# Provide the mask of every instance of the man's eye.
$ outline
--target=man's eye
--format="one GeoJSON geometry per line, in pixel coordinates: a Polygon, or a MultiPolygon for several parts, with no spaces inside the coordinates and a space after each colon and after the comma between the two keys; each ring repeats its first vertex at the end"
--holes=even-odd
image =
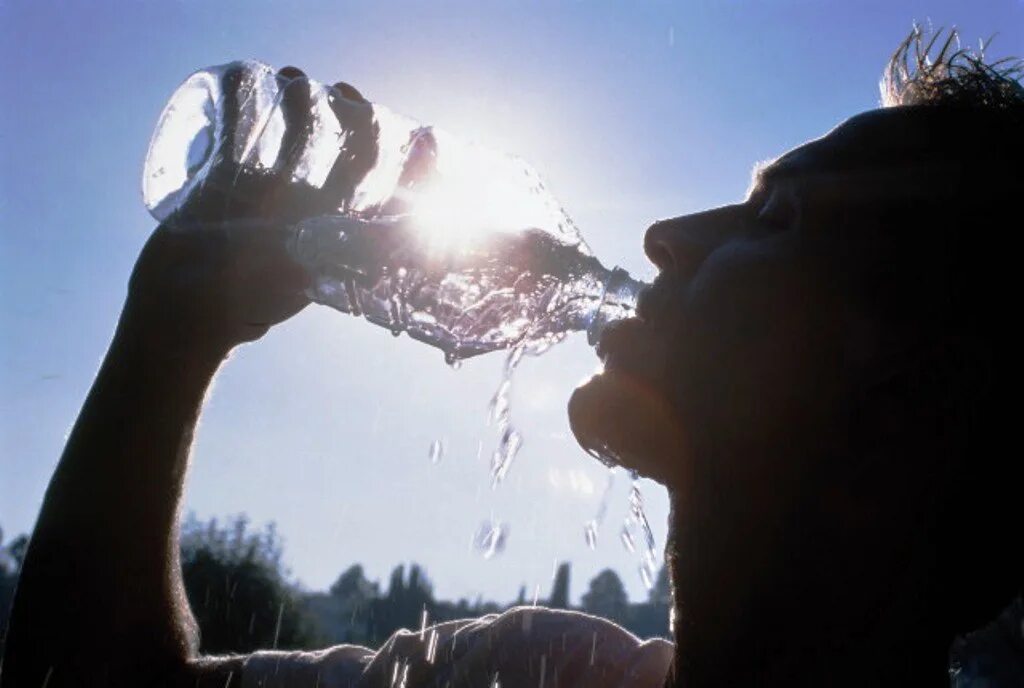
{"type": "Polygon", "coordinates": [[[788,230],[794,227],[797,219],[797,210],[792,194],[776,188],[768,197],[764,204],[759,209],[756,216],[756,222],[760,230],[774,233],[788,230]]]}

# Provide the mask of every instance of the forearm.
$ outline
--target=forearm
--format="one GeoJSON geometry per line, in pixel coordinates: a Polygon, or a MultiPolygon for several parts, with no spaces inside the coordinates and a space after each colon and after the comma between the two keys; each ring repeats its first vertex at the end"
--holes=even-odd
{"type": "Polygon", "coordinates": [[[72,431],[45,498],[24,565],[14,605],[3,672],[4,686],[40,685],[49,672],[49,686],[129,683],[175,669],[193,656],[195,631],[181,583],[177,530],[178,510],[194,429],[207,387],[228,349],[144,326],[127,313],[118,326],[113,342],[72,431]]]}

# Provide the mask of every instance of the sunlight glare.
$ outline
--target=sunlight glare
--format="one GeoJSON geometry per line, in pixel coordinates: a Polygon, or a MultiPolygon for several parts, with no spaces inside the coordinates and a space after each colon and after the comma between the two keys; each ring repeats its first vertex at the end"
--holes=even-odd
{"type": "Polygon", "coordinates": [[[431,245],[438,250],[460,250],[497,232],[514,232],[533,227],[548,229],[558,222],[551,198],[534,170],[521,160],[478,145],[461,142],[442,131],[434,131],[439,144],[433,178],[421,187],[406,193],[415,226],[428,235],[431,245]]]}

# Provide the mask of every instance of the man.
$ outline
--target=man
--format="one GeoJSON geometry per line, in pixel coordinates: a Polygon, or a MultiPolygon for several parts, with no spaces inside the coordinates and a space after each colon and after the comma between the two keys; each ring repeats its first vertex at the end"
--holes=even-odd
{"type": "Polygon", "coordinates": [[[1019,222],[1017,193],[1024,188],[1024,89],[1008,75],[947,47],[928,62],[916,33],[898,50],[885,80],[888,108],[863,114],[760,169],[744,203],[657,223],[646,232],[645,249],[661,273],[640,304],[639,317],[608,332],[599,349],[606,370],[576,391],[569,405],[573,429],[583,446],[668,485],[673,506],[667,556],[673,580],[675,650],[670,664],[667,644],[645,644],[600,618],[529,609],[437,627],[439,651],[412,634],[397,634],[378,652],[344,646],[319,653],[258,653],[250,657],[199,658],[178,569],[177,512],[193,429],[209,382],[230,350],[302,310],[305,276],[283,256],[281,234],[217,226],[190,232],[157,231],[138,260],[117,333],[51,483],[25,562],[13,612],[3,686],[90,685],[583,685],[945,685],[948,647],[954,636],[986,622],[1020,590],[1024,558],[1014,539],[1022,470],[1011,437],[1018,370],[1011,349],[1011,254],[1003,245],[1019,222]]]}

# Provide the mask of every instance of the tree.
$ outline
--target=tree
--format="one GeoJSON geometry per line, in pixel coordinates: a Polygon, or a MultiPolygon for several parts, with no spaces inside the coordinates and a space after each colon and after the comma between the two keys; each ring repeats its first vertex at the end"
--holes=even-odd
{"type": "Polygon", "coordinates": [[[552,589],[547,605],[552,608],[569,609],[570,575],[571,564],[567,562],[563,562],[559,566],[557,570],[552,589]]]}
{"type": "Polygon", "coordinates": [[[24,535],[19,536],[4,547],[3,542],[3,531],[0,529],[0,657],[2,657],[7,631],[7,625],[18,577],[28,543],[28,537],[24,535]]]}
{"type": "Polygon", "coordinates": [[[629,608],[628,598],[622,582],[618,575],[612,569],[605,569],[590,581],[588,591],[582,596],[582,607],[588,612],[623,624],[627,619],[629,608]]]}
{"type": "Polygon", "coordinates": [[[654,585],[649,592],[649,602],[656,604],[663,605],[666,607],[670,606],[672,602],[671,588],[669,578],[667,565],[663,565],[660,570],[655,581],[654,585]]]}
{"type": "Polygon", "coordinates": [[[183,576],[187,595],[200,629],[202,651],[208,653],[246,652],[269,648],[296,649],[317,645],[318,638],[295,587],[289,583],[281,562],[283,546],[272,523],[262,532],[249,532],[247,518],[239,516],[222,527],[215,518],[203,524],[190,517],[183,526],[181,543],[183,576]]]}
{"type": "Polygon", "coordinates": [[[377,596],[379,591],[379,585],[366,579],[362,565],[354,564],[344,571],[332,585],[329,589],[329,593],[336,598],[346,600],[354,599],[359,600],[366,600],[377,596]]]}
{"type": "Polygon", "coordinates": [[[370,617],[368,636],[372,643],[379,643],[386,639],[396,630],[402,628],[419,629],[424,611],[434,620],[437,606],[435,602],[431,583],[419,565],[411,564],[407,579],[404,565],[397,566],[391,573],[388,590],[385,597],[374,600],[370,617]]]}
{"type": "Polygon", "coordinates": [[[330,587],[328,593],[312,593],[304,596],[304,603],[329,643],[344,643],[365,644],[370,641],[368,633],[373,603],[379,596],[379,584],[368,580],[361,565],[355,564],[344,571],[330,587]]]}
{"type": "Polygon", "coordinates": [[[671,605],[671,590],[667,566],[663,566],[659,572],[653,587],[649,592],[648,601],[635,604],[630,606],[628,625],[629,630],[642,638],[661,637],[670,638],[669,620],[671,605]]]}

